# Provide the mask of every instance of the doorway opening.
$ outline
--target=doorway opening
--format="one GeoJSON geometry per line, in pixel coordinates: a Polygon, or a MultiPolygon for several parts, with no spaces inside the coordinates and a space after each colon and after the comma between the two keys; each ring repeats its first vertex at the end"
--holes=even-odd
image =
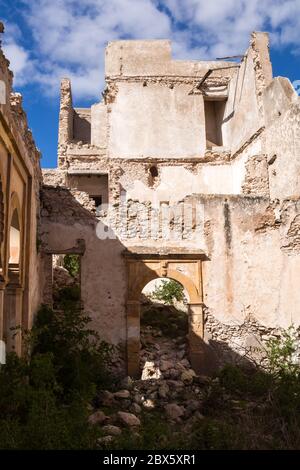
{"type": "Polygon", "coordinates": [[[205,116],[206,140],[206,145],[207,149],[211,149],[216,146],[223,146],[223,140],[222,129],[225,111],[226,101],[222,100],[204,100],[205,116]]]}
{"type": "Polygon", "coordinates": [[[52,293],[53,309],[56,310],[77,309],[75,310],[81,309],[81,256],[76,254],[54,254],[52,257],[52,293]]]}
{"type": "Polygon", "coordinates": [[[191,366],[188,356],[188,333],[189,329],[188,310],[188,295],[183,286],[178,282],[172,279],[166,278],[158,278],[149,282],[142,291],[141,298],[141,308],[140,331],[141,346],[140,355],[140,369],[142,372],[142,380],[155,379],[159,378],[176,380],[180,378],[187,370],[191,371],[191,366]]]}
{"type": "Polygon", "coordinates": [[[140,361],[141,339],[140,334],[141,320],[141,294],[146,285],[150,282],[158,278],[171,279],[178,282],[184,289],[188,295],[188,355],[192,368],[196,373],[200,373],[203,368],[203,344],[204,326],[202,292],[202,275],[201,264],[203,259],[206,259],[206,255],[202,252],[192,253],[183,252],[183,253],[172,252],[168,253],[154,253],[146,250],[139,252],[125,250],[123,254],[126,260],[127,267],[128,285],[126,309],[127,331],[127,371],[129,376],[137,378],[141,377],[140,361]]]}
{"type": "Polygon", "coordinates": [[[20,257],[20,245],[21,241],[20,230],[20,226],[19,217],[17,209],[15,209],[12,216],[10,228],[10,251],[9,264],[16,267],[19,267],[20,257]]]}

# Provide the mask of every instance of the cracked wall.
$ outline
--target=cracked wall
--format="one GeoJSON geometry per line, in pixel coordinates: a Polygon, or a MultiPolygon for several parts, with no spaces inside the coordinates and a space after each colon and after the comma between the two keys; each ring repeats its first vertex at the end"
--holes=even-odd
{"type": "Polygon", "coordinates": [[[55,170],[44,170],[44,187],[42,201],[42,241],[44,251],[63,250],[75,246],[77,240],[84,240],[86,248],[82,258],[82,292],[84,307],[105,339],[126,346],[126,323],[127,273],[123,258],[124,250],[154,252],[197,252],[207,256],[202,264],[203,290],[206,318],[205,337],[207,342],[219,343],[217,354],[221,362],[230,351],[239,352],[253,347],[292,323],[300,326],[299,267],[299,154],[299,101],[287,79],[273,78],[266,33],[253,33],[249,48],[239,62],[176,61],[172,59],[170,41],[117,41],[107,45],[105,62],[106,88],[103,93],[103,100],[88,109],[73,108],[70,81],[62,80],[58,158],[59,168],[55,170]],[[206,124],[213,127],[219,123],[208,123],[204,105],[205,100],[220,100],[225,107],[223,121],[217,131],[222,133],[222,145],[206,145],[206,124]],[[97,178],[97,174],[108,178],[108,206],[97,214],[90,190],[80,191],[79,178],[97,178]],[[209,77],[203,80],[211,68],[209,77]]]}
{"type": "MultiPolygon", "coordinates": [[[[31,131],[28,127],[27,117],[23,108],[22,95],[13,91],[13,75],[9,68],[9,62],[4,55],[0,46],[0,80],[5,89],[5,101],[0,103],[0,194],[1,207],[0,236],[0,341],[4,341],[7,351],[14,351],[20,355],[22,351],[22,340],[21,331],[12,332],[11,328],[20,326],[24,329],[29,329],[32,324],[34,315],[41,301],[41,291],[40,287],[41,268],[38,247],[39,209],[39,193],[42,177],[40,167],[40,153],[36,147],[31,131]]],[[[0,31],[4,27],[0,22],[0,31]]]]}

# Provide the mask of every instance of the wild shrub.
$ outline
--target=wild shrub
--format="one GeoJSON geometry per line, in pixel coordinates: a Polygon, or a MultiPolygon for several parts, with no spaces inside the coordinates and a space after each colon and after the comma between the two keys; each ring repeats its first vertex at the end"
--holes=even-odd
{"type": "Polygon", "coordinates": [[[299,347],[299,338],[297,329],[292,325],[288,330],[284,331],[281,336],[269,340],[267,344],[267,355],[269,363],[269,373],[272,375],[274,384],[272,391],[272,399],[278,410],[280,415],[289,420],[293,419],[300,414],[300,369],[299,358],[297,354],[299,347]]]}
{"type": "Polygon", "coordinates": [[[78,275],[80,271],[80,259],[78,255],[70,254],[68,254],[64,256],[63,265],[66,270],[67,268],[67,270],[72,277],[74,277],[78,275]]]}
{"type": "Polygon", "coordinates": [[[174,280],[162,280],[160,284],[156,287],[151,296],[154,300],[158,300],[168,305],[174,305],[176,301],[179,302],[184,302],[185,300],[184,290],[183,286],[174,280]]]}
{"type": "Polygon", "coordinates": [[[110,384],[110,379],[105,365],[109,360],[111,348],[99,338],[98,334],[89,328],[90,319],[80,310],[53,311],[44,305],[37,314],[32,330],[26,334],[26,343],[27,354],[22,359],[12,353],[7,356],[7,364],[0,368],[0,449],[83,449],[96,447],[96,430],[87,425],[88,404],[94,397],[97,390],[110,384]]]}
{"type": "Polygon", "coordinates": [[[32,329],[28,335],[27,343],[31,352],[31,361],[34,361],[37,356],[46,354],[51,355],[56,379],[64,400],[75,394],[82,396],[90,397],[95,391],[95,387],[99,387],[107,382],[107,375],[105,364],[109,363],[110,355],[112,351],[112,347],[100,340],[99,334],[90,328],[89,329],[90,318],[84,314],[81,310],[71,309],[65,309],[63,313],[60,311],[54,311],[43,305],[37,315],[32,329]]]}

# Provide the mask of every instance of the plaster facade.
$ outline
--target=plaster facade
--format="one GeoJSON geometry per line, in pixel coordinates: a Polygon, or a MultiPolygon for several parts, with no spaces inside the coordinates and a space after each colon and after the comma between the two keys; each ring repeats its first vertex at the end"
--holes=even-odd
{"type": "MultiPolygon", "coordinates": [[[[1,96],[0,107],[0,341],[7,351],[14,351],[18,354],[22,354],[22,329],[30,329],[34,315],[41,301],[40,290],[40,280],[38,245],[39,193],[42,176],[40,168],[40,154],[36,147],[27,123],[27,118],[22,106],[22,98],[20,94],[13,92],[12,87],[13,74],[9,69],[9,62],[5,57],[0,46],[0,83],[4,92],[1,96]]],[[[1,359],[4,360],[4,354],[1,359]]]]}
{"type": "MultiPolygon", "coordinates": [[[[249,47],[240,61],[173,61],[170,41],[116,41],[107,46],[105,57],[106,88],[101,101],[86,109],[73,107],[71,85],[68,79],[62,79],[59,122],[58,169],[42,171],[40,242],[43,302],[51,304],[52,255],[73,253],[81,256],[81,291],[83,307],[104,340],[119,346],[130,375],[139,375],[139,330],[140,294],[146,283],[158,277],[171,277],[182,283],[189,297],[189,346],[192,365],[197,372],[207,373],[228,359],[257,360],[257,346],[289,325],[300,326],[300,296],[298,286],[300,271],[300,183],[299,98],[287,78],[278,77],[273,80],[267,33],[253,33],[249,47]]],[[[36,253],[33,249],[30,264],[37,263],[36,253]]],[[[32,215],[39,203],[35,198],[31,207],[32,215]]]]}
{"type": "MultiPolygon", "coordinates": [[[[101,102],[85,110],[73,108],[70,81],[62,80],[58,160],[58,170],[44,170],[42,241],[46,251],[65,252],[81,240],[86,244],[82,256],[82,300],[96,327],[107,341],[123,345],[127,351],[128,373],[138,374],[139,326],[139,295],[147,280],[160,277],[163,263],[165,277],[184,272],[198,293],[197,299],[190,300],[190,314],[192,319],[194,302],[201,322],[189,334],[197,339],[198,359],[192,360],[195,369],[206,370],[223,360],[227,352],[242,355],[281,328],[300,324],[299,307],[300,298],[296,286],[299,275],[297,230],[299,186],[297,178],[299,99],[288,80],[280,77],[273,79],[266,33],[253,33],[248,49],[240,62],[188,62],[172,60],[170,41],[119,41],[109,44],[106,51],[106,88],[101,102]],[[96,214],[91,186],[99,177],[98,193],[109,206],[96,214]],[[185,256],[201,267],[201,280],[192,272],[186,272],[185,256]],[[179,262],[170,274],[168,268],[174,257],[179,262]],[[107,175],[107,188],[99,182],[107,175]]],[[[190,341],[191,357],[195,347],[190,341]]]]}

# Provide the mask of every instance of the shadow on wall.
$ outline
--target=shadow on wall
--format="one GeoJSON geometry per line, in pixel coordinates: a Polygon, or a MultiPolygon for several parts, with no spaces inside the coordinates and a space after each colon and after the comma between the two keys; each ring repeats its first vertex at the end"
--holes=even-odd
{"type": "MultiPolygon", "coordinates": [[[[199,349],[199,362],[201,370],[201,374],[209,376],[213,375],[221,368],[227,364],[235,365],[251,369],[255,367],[260,368],[262,360],[256,360],[252,358],[251,351],[245,351],[245,354],[240,354],[232,349],[229,344],[223,341],[211,340],[206,341],[202,338],[196,338],[199,349]]],[[[255,355],[257,356],[257,351],[255,351],[255,355]]]]}
{"type": "Polygon", "coordinates": [[[124,315],[122,308],[125,303],[125,287],[126,283],[125,270],[125,263],[123,270],[121,253],[125,248],[118,238],[109,239],[110,229],[97,218],[95,203],[86,193],[58,186],[44,185],[41,192],[41,238],[40,243],[44,270],[43,303],[53,307],[53,257],[63,255],[78,255],[80,259],[80,271],[79,276],[81,303],[83,310],[91,319],[91,327],[99,332],[100,336],[108,342],[119,334],[120,339],[110,341],[118,346],[120,362],[124,370],[126,354],[126,348],[125,335],[126,327],[124,315]],[[119,256],[116,279],[113,278],[114,256],[119,256]],[[110,315],[110,306],[117,301],[121,306],[117,312],[116,307],[110,315]],[[111,323],[113,314],[115,321],[111,323]]]}
{"type": "MultiPolygon", "coordinates": [[[[128,327],[128,311],[124,322],[123,307],[126,303],[128,293],[126,289],[128,278],[127,265],[121,254],[127,249],[123,244],[107,226],[96,217],[96,209],[94,203],[86,193],[79,193],[77,200],[70,190],[66,188],[51,186],[44,186],[41,193],[41,202],[42,224],[47,224],[47,231],[51,233],[51,223],[56,224],[53,228],[56,233],[51,241],[51,237],[42,241],[42,249],[45,262],[44,282],[44,303],[51,304],[53,300],[52,283],[53,277],[52,254],[65,254],[81,255],[83,266],[85,262],[85,253],[86,245],[89,244],[89,251],[95,250],[94,265],[89,266],[93,274],[99,270],[106,270],[110,264],[110,274],[106,276],[106,285],[103,285],[103,280],[96,275],[81,283],[81,294],[83,299],[87,299],[92,289],[94,295],[101,297],[100,308],[97,308],[97,323],[102,329],[99,333],[103,333],[103,328],[119,328],[124,330],[120,334],[120,340],[126,336],[126,343],[121,354],[125,360],[130,356],[130,344],[131,333],[128,327]],[[107,319],[111,318],[108,305],[121,306],[115,310],[120,313],[115,318],[113,326],[107,319]],[[113,272],[114,266],[121,266],[115,277],[113,272]],[[72,233],[72,241],[68,243],[67,233],[72,233]],[[107,238],[109,234],[113,235],[113,239],[107,238]],[[61,233],[56,232],[61,229],[61,233]],[[85,292],[88,287],[89,291],[85,292]]],[[[198,371],[205,375],[212,375],[216,370],[220,362],[220,355],[230,358],[230,362],[251,363],[230,349],[227,344],[214,341],[207,342],[190,328],[189,335],[189,347],[197,350],[198,371]]],[[[140,322],[139,311],[137,308],[137,327],[134,333],[135,337],[133,354],[139,354],[140,332],[140,322]]],[[[147,267],[148,272],[145,277],[153,278],[153,271],[147,267]]],[[[154,248],[154,254],[158,254],[154,248]]]]}

